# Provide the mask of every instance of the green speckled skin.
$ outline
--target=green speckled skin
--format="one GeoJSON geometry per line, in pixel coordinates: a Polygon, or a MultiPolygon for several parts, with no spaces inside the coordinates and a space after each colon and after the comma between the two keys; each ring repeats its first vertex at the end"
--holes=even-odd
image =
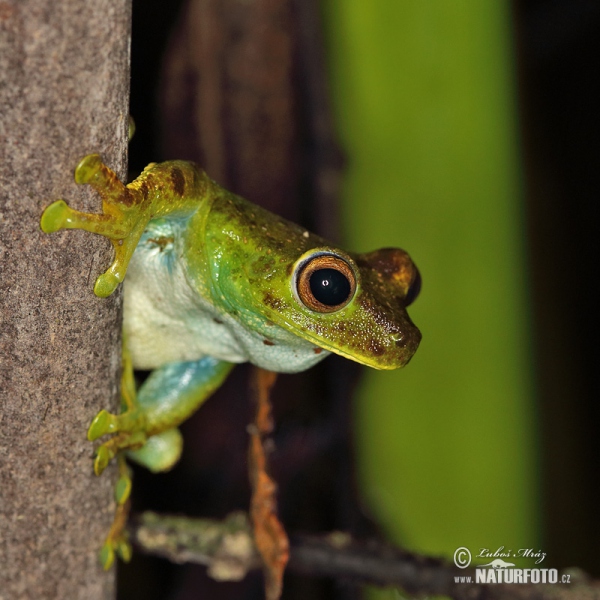
{"type": "Polygon", "coordinates": [[[273,371],[290,372],[303,370],[333,352],[377,369],[393,369],[406,365],[418,347],[421,335],[406,313],[407,296],[419,275],[409,256],[401,249],[385,249],[365,254],[349,254],[317,236],[221,188],[193,163],[177,161],[149,165],[137,179],[125,187],[97,155],[88,155],[76,168],[75,181],[91,185],[102,197],[102,214],[80,213],[60,200],[45,208],[40,225],[46,234],[62,229],[78,228],[109,238],[116,252],[112,264],[97,280],[93,291],[100,297],[109,296],[124,279],[129,266],[131,273],[125,284],[125,334],[122,414],[114,415],[102,410],[94,419],[87,434],[90,440],[113,434],[97,451],[94,469],[99,475],[113,457],[118,456],[121,474],[116,494],[120,510],[102,551],[102,563],[108,568],[116,552],[126,559],[131,553],[124,534],[125,508],[131,485],[122,452],[154,471],[168,470],[180,458],[181,437],[177,429],[225,379],[234,363],[248,361],[273,371]],[[300,298],[299,274],[309,261],[324,256],[343,262],[354,281],[347,300],[324,313],[300,298]],[[134,368],[155,369],[143,386],[136,392],[132,374],[134,368]]]}
{"type": "Polygon", "coordinates": [[[219,282],[209,289],[215,300],[253,329],[266,331],[265,323],[269,321],[325,349],[378,369],[393,369],[405,365],[416,351],[421,335],[410,320],[403,303],[415,269],[408,255],[401,250],[385,250],[363,255],[346,253],[306,230],[220,188],[212,201],[208,219],[202,209],[192,216],[185,237],[186,255],[192,276],[201,290],[204,281],[219,282]],[[357,291],[352,301],[338,312],[325,314],[312,311],[295,299],[291,279],[294,266],[309,252],[315,250],[331,252],[356,265],[358,274],[357,291]],[[378,260],[388,268],[376,270],[378,260]],[[206,272],[207,267],[211,269],[210,276],[206,272]]]}

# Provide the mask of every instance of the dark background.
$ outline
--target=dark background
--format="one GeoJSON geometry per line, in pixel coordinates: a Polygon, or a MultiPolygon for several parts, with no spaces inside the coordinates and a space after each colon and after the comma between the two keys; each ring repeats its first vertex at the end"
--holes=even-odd
{"type": "Polygon", "coordinates": [[[594,2],[522,2],[514,4],[519,60],[521,120],[526,180],[530,260],[533,295],[536,370],[542,437],[543,546],[558,566],[578,565],[600,576],[600,521],[596,512],[600,501],[599,470],[600,448],[598,430],[600,424],[598,367],[599,361],[599,325],[594,313],[597,305],[597,259],[600,251],[598,187],[600,156],[598,107],[599,103],[600,5],[594,2]]]}

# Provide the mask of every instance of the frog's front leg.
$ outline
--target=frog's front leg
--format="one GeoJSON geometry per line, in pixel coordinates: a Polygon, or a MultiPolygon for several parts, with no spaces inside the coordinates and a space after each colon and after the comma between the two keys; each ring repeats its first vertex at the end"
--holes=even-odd
{"type": "Polygon", "coordinates": [[[79,184],[90,184],[100,195],[103,201],[103,214],[84,213],[71,208],[61,199],[47,207],[42,216],[41,227],[44,232],[50,233],[63,229],[80,229],[104,236],[111,241],[115,250],[115,257],[108,270],[97,279],[94,290],[97,296],[105,297],[111,294],[124,277],[128,263],[150,216],[139,215],[141,200],[133,194],[120,182],[115,173],[103,164],[99,155],[87,155],[77,166],[75,172],[75,181],[79,184]]]}
{"type": "Polygon", "coordinates": [[[108,297],[124,279],[129,262],[144,230],[151,219],[158,216],[168,216],[174,213],[178,216],[190,215],[197,209],[202,199],[207,195],[211,183],[204,172],[190,162],[178,161],[149,165],[135,181],[127,185],[120,182],[116,174],[103,163],[99,155],[91,154],[82,159],[75,171],[75,181],[80,184],[89,184],[98,192],[102,199],[103,214],[84,213],[69,207],[64,200],[58,200],[46,208],[42,216],[40,225],[44,232],[50,233],[63,229],[80,229],[101,235],[109,239],[114,247],[115,257],[109,268],[97,279],[94,289],[96,296],[108,297]]]}

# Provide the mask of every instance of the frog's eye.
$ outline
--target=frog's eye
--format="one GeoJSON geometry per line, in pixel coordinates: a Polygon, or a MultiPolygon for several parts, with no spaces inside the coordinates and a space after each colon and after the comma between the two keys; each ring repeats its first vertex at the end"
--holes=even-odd
{"type": "Polygon", "coordinates": [[[306,307],[314,311],[322,313],[332,312],[342,309],[352,298],[356,289],[356,276],[348,263],[338,256],[327,254],[321,254],[313,257],[300,266],[296,279],[296,291],[299,299],[306,307]]]}
{"type": "Polygon", "coordinates": [[[419,270],[415,266],[415,273],[405,297],[405,306],[408,306],[414,302],[420,293],[422,282],[419,270]]]}

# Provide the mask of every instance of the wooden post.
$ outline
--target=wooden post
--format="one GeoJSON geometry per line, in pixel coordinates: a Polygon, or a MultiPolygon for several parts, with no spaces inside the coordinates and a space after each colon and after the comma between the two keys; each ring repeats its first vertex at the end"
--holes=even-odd
{"type": "Polygon", "coordinates": [[[96,556],[112,519],[112,471],[97,479],[92,472],[93,445],[86,441],[86,427],[100,408],[118,409],[121,302],[120,292],[108,299],[95,298],[92,291],[94,279],[109,262],[111,250],[107,241],[83,232],[42,233],[38,224],[43,207],[62,196],[78,209],[98,211],[100,202],[88,187],[75,186],[72,171],[83,156],[97,151],[120,176],[125,176],[129,93],[130,0],[97,0],[85,4],[77,0],[9,0],[0,3],[0,600],[65,598],[108,599],[114,596],[114,574],[102,572],[96,556]]]}

